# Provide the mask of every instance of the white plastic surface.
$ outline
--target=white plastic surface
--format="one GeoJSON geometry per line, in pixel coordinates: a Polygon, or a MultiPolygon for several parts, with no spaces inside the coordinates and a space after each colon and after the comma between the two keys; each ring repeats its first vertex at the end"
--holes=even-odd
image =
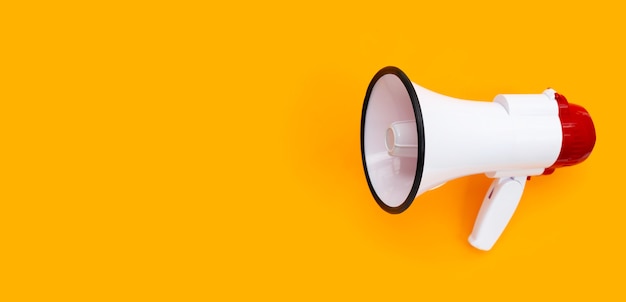
{"type": "Polygon", "coordinates": [[[562,140],[561,123],[558,114],[558,105],[551,93],[513,95],[505,94],[497,96],[494,102],[466,101],[452,98],[435,93],[414,84],[421,105],[424,121],[426,149],[422,182],[418,191],[418,196],[443,182],[468,175],[483,173],[490,177],[497,177],[496,181],[513,179],[516,181],[505,181],[496,186],[491,199],[486,198],[476,221],[475,228],[470,239],[470,244],[479,249],[488,250],[493,246],[503,231],[514,212],[521,197],[526,177],[541,174],[556,161],[560,152],[562,140]]]}
{"type": "Polygon", "coordinates": [[[498,95],[495,102],[471,101],[453,98],[433,92],[413,83],[419,99],[423,117],[425,133],[425,147],[424,170],[418,195],[440,184],[459,177],[483,173],[493,177],[539,175],[556,161],[560,152],[562,139],[562,131],[558,111],[558,105],[554,99],[543,93],[538,94],[498,95]]]}
{"type": "Polygon", "coordinates": [[[498,239],[508,224],[520,201],[526,182],[526,177],[508,177],[495,179],[492,184],[485,197],[475,222],[474,228],[468,240],[471,245],[478,249],[486,251],[490,250],[498,239]]]}

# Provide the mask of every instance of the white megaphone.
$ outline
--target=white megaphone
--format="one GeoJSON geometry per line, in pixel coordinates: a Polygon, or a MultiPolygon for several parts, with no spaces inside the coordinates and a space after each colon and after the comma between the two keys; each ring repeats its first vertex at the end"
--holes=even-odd
{"type": "Polygon", "coordinates": [[[522,195],[527,178],[531,176],[551,174],[555,168],[572,165],[582,162],[590,155],[595,143],[595,130],[591,118],[585,109],[577,105],[569,104],[563,96],[549,88],[540,94],[498,94],[492,102],[470,101],[453,98],[433,92],[411,82],[401,70],[395,67],[385,67],[378,72],[369,84],[362,110],[361,129],[361,148],[363,164],[368,185],[375,200],[387,212],[396,214],[405,211],[417,196],[439,186],[452,179],[469,175],[483,173],[494,180],[485,197],[469,239],[470,245],[482,250],[490,250],[505,228],[515,210],[522,195]]]}

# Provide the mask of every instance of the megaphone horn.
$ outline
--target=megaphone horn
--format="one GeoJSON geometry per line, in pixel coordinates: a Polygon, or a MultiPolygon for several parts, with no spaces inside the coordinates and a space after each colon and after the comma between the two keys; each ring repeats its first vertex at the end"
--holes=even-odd
{"type": "Polygon", "coordinates": [[[405,211],[416,197],[427,191],[438,187],[455,178],[482,173],[494,180],[485,197],[469,239],[470,245],[482,250],[490,250],[506,227],[520,200],[528,177],[551,174],[555,169],[580,163],[588,158],[595,144],[595,130],[590,115],[583,107],[568,103],[565,97],[550,88],[539,94],[501,94],[496,96],[493,102],[461,100],[436,93],[411,82],[404,72],[396,67],[390,66],[382,69],[374,76],[368,87],[362,111],[361,128],[361,149],[363,165],[368,186],[376,202],[387,212],[395,214],[405,211]]]}

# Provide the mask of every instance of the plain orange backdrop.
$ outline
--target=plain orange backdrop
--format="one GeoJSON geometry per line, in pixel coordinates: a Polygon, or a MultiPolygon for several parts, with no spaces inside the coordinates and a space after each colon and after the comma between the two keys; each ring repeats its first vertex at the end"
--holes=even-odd
{"type": "Polygon", "coordinates": [[[18,1],[0,4],[0,128],[2,148],[0,194],[0,301],[103,301],[342,300],[426,301],[441,300],[626,300],[624,284],[626,213],[623,190],[624,89],[626,10],[618,1],[529,1],[198,1],[108,1],[52,2],[18,1]],[[481,174],[458,179],[420,197],[401,215],[386,214],[372,199],[363,175],[359,146],[360,113],[367,84],[378,69],[388,65],[399,66],[416,84],[453,97],[489,101],[498,93],[539,93],[549,85],[587,109],[594,119],[598,142],[587,162],[530,180],[519,208],[493,251],[479,252],[466,243],[489,180],[481,174]]]}

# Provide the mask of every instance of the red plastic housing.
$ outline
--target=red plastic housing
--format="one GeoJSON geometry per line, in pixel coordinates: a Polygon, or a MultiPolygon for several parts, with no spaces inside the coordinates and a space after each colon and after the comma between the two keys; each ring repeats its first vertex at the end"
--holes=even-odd
{"type": "Polygon", "coordinates": [[[559,107],[559,117],[561,122],[563,139],[560,153],[557,160],[551,167],[545,169],[544,176],[553,173],[555,169],[566,166],[571,166],[583,162],[591,153],[595,144],[596,139],[595,128],[589,113],[581,106],[574,104],[570,104],[564,96],[556,93],[555,98],[559,107]]]}

